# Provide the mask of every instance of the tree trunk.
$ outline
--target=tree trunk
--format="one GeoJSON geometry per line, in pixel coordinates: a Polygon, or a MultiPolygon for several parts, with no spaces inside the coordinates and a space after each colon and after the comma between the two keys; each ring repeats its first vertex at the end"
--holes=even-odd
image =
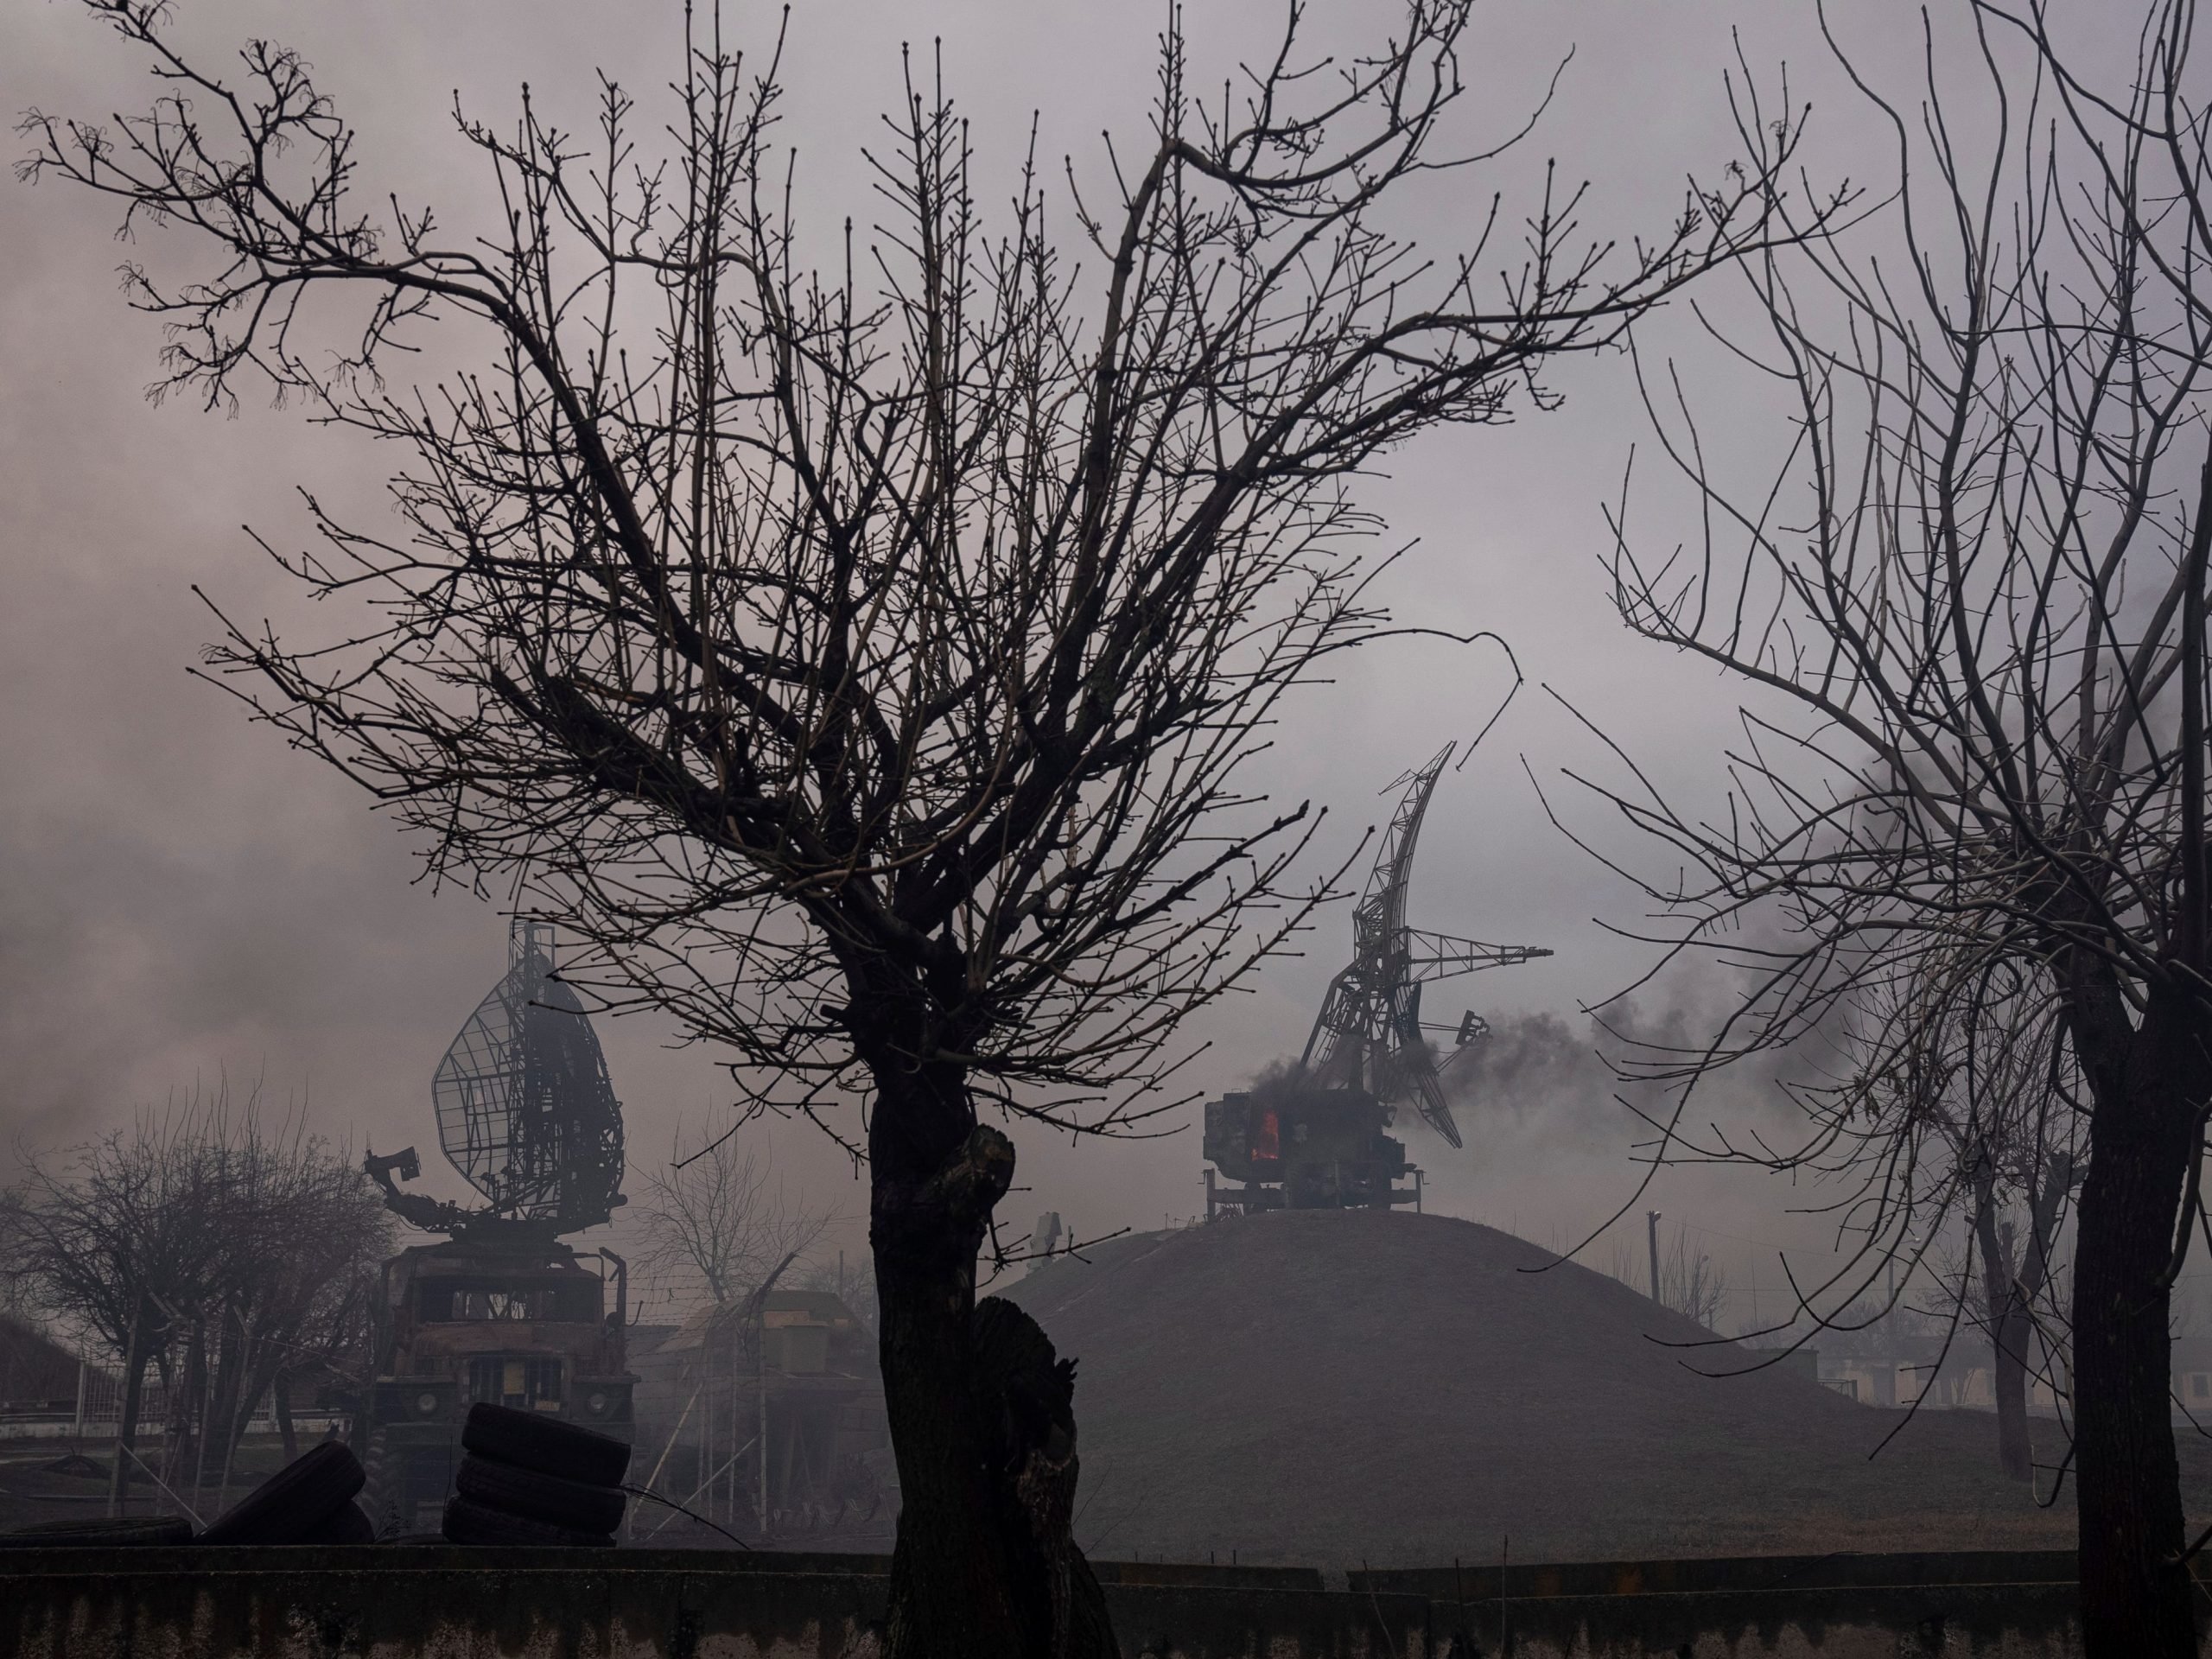
{"type": "Polygon", "coordinates": [[[121,1515],[126,1504],[133,1466],[130,1454],[135,1449],[137,1424],[143,1397],[143,1381],[145,1366],[146,1313],[143,1298],[128,1338],[118,1415],[118,1433],[107,1511],[111,1518],[121,1515]]]}
{"type": "Polygon", "coordinates": [[[281,1438],[282,1454],[287,1465],[299,1456],[296,1427],[292,1414],[289,1374],[280,1370],[273,1378],[271,1385],[275,1414],[281,1438]]]}
{"type": "Polygon", "coordinates": [[[164,1460],[164,1480],[173,1491],[193,1484],[195,1507],[198,1495],[194,1474],[200,1460],[206,1392],[204,1322],[194,1320],[180,1376],[167,1378],[170,1399],[168,1444],[164,1460]]]}
{"type": "Polygon", "coordinates": [[[2027,1351],[2032,1335],[2032,1322],[2015,1295],[2005,1308],[1993,1336],[1993,1389],[1998,1421],[1999,1455],[2001,1470],[2007,1478],[2024,1483],[2033,1479],[2032,1447],[2026,1397],[2028,1380],[2027,1351]]]}
{"type": "Polygon", "coordinates": [[[219,1462],[213,1473],[216,1497],[211,1515],[226,1510],[237,1446],[253,1403],[245,1395],[251,1346],[241,1314],[227,1307],[219,1325],[219,1339],[216,1351],[209,1410],[203,1428],[219,1462]]]}
{"type": "Polygon", "coordinates": [[[970,1336],[976,1256],[991,1209],[1011,1179],[1012,1147],[1002,1135],[976,1125],[963,1080],[879,1072],[871,1131],[871,1240],[878,1278],[880,1358],[902,1501],[889,1590],[886,1659],[1028,1659],[1016,1608],[1013,1555],[998,1514],[971,1382],[970,1336]]]}
{"type": "Polygon", "coordinates": [[[2178,1559],[2183,1546],[2183,1517],[2170,1412],[2170,1294],[2164,1278],[2208,1078],[2197,1016],[2186,994],[2162,985],[2154,988],[2139,1027],[2132,1030],[2117,995],[2076,1000],[2069,1010],[2084,1072],[2095,1096],[2088,1174],[2081,1192],[2075,1273],[2073,1363],[2080,1581],[2086,1659],[2195,1659],[2190,1576],[2178,1559]]]}
{"type": "Polygon", "coordinates": [[[243,1377],[226,1418],[227,1430],[224,1478],[226,1490],[233,1476],[236,1459],[251,1428],[251,1422],[264,1399],[270,1396],[281,1373],[283,1351],[275,1342],[253,1342],[249,1338],[239,1369],[243,1377]]]}
{"type": "Polygon", "coordinates": [[[1995,1175],[1985,1152],[1975,1179],[1973,1224],[1983,1260],[1984,1309],[1992,1346],[1992,1387],[1997,1417],[1999,1461],[2005,1477],[2024,1482],[2032,1478],[2032,1459],[2026,1407],[2026,1356],[2031,1325],[2013,1261],[1999,1232],[1995,1175]]]}
{"type": "MultiPolygon", "coordinates": [[[[1060,1573],[1048,1573],[1014,1483],[1023,1471],[1007,1466],[1002,1390],[978,1386],[975,1267],[994,1205],[1008,1188],[1014,1164],[1010,1141],[978,1122],[963,1071],[910,1060],[938,1046],[912,1001],[880,989],[871,999],[855,995],[852,1030],[878,1090],[869,1123],[872,1246],[877,1276],[880,1359],[901,1497],[886,1630],[886,1659],[1111,1659],[1114,1649],[1101,1596],[1079,1594],[1089,1575],[1061,1531],[1060,1573]]],[[[1064,1450],[1072,1453],[1072,1419],[1064,1450]]]]}

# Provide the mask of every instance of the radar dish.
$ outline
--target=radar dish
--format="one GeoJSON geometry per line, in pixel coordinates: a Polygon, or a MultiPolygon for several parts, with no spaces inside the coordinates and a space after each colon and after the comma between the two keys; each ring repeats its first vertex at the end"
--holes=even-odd
{"type": "Polygon", "coordinates": [[[433,1092],[442,1147],[453,1165],[489,1202],[494,1217],[554,1224],[563,1233],[602,1224],[623,1200],[618,1191],[623,1166],[621,1117],[602,1052],[581,1000],[573,988],[555,976],[550,928],[518,918],[511,931],[509,970],[469,1017],[435,1071],[433,1092]]]}

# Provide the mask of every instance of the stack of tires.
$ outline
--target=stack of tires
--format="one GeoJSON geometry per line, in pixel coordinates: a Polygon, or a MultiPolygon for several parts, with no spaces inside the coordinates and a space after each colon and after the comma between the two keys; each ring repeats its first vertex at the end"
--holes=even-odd
{"type": "Polygon", "coordinates": [[[293,1460],[212,1523],[196,1541],[205,1544],[278,1545],[366,1544],[374,1541],[374,1527],[354,1499],[365,1484],[364,1468],[348,1446],[328,1440],[293,1460]]]}
{"type": "Polygon", "coordinates": [[[538,1414],[479,1402],[471,1408],[462,1434],[464,1454],[444,1516],[443,1536],[459,1544],[612,1548],[626,1505],[621,1483],[631,1455],[628,1444],[538,1414]]]}

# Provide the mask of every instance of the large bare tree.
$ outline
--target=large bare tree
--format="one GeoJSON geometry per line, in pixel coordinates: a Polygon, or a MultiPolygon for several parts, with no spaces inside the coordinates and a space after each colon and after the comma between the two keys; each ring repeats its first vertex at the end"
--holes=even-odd
{"type": "Polygon", "coordinates": [[[1005,1310],[973,1315],[976,1255],[1014,1158],[987,1108],[1085,1134],[1122,1129],[1173,1102],[1178,1023],[1290,935],[1320,889],[1290,874],[1311,818],[1269,805],[1245,779],[1285,695],[1386,621],[1366,599],[1358,478],[1385,451],[1438,424],[1494,423],[1549,406],[1545,364],[1616,342],[1630,319],[1767,235],[1774,168],[1691,191],[1656,240],[1616,245],[1579,228],[1579,195],[1539,194],[1518,219],[1470,192],[1452,246],[1417,247],[1386,213],[1408,183],[1497,153],[1446,149],[1471,0],[1406,0],[1372,49],[1327,57],[1306,44],[1302,5],[1249,69],[1199,91],[1171,13],[1147,127],[1109,151],[1103,187],[1056,190],[1035,154],[979,188],[963,119],[925,65],[873,152],[885,223],[803,254],[788,157],[775,149],[776,63],[742,60],[710,9],[692,19],[669,116],[645,120],[612,84],[582,134],[529,99],[513,124],[460,123],[506,209],[480,236],[451,235],[430,212],[357,200],[353,134],[294,53],[257,42],[226,79],[174,45],[151,0],[87,0],[162,78],[152,111],[106,126],[32,117],[33,172],[112,194],[137,223],[181,225],[218,257],[188,283],[133,270],[134,301],[169,325],[166,384],[220,403],[256,378],[405,454],[396,534],[320,521],[321,545],[285,563],[354,623],[304,645],[235,627],[212,666],[296,745],[340,767],[434,843],[433,864],[510,882],[596,949],[606,996],[651,1001],[727,1052],[754,1096],[813,1116],[868,1160],[883,1369],[904,1502],[892,1593],[890,1651],[989,1656],[1067,1648],[1072,1428],[1046,1451],[1002,1443],[987,1353],[1065,1390],[1005,1310]],[[381,379],[433,316],[481,326],[439,386],[400,393],[381,379]]]}
{"type": "MultiPolygon", "coordinates": [[[[1803,1148],[1696,1147],[1774,1163],[1808,1159],[1925,1092],[1884,1087],[1927,1056],[1927,1020],[1853,1019],[1871,1007],[1956,1014],[1988,976],[2010,973],[2054,1011],[2087,1118],[2071,1281],[2074,1460],[2087,1650],[2095,1656],[2194,1654],[2190,1575],[2169,1404],[2169,1291],[2202,1211],[2198,1177],[2211,1084],[2205,815],[2205,570],[2212,538],[2212,472],[2204,447],[2212,366],[2212,196],[2191,0],[2155,0],[2125,12],[2139,35],[2117,81],[2094,86],[2073,67],[2110,54],[2112,10],[2061,15],[2040,3],[1963,0],[1931,16],[1925,86],[1894,99],[1837,54],[1893,138],[1897,190],[1881,213],[1748,264],[1754,324],[1713,315],[1737,372],[1786,398],[1796,418],[1778,474],[1745,476],[1742,442],[1715,445],[1694,367],[1643,376],[1652,415],[1704,515],[1705,541],[1675,558],[1620,525],[1615,594],[1631,629],[1732,675],[1746,693],[1727,806],[1708,816],[1678,806],[1640,778],[1605,790],[1635,827],[1665,843],[1671,873],[1648,884],[1681,925],[1669,948],[1712,951],[1739,973],[1744,1001],[1689,1063],[1648,1058],[1688,1086],[1713,1065],[1817,1035],[1847,1046],[1850,1081],[1817,1103],[1803,1148]]],[[[1897,1186],[1863,1217],[1885,1250],[1929,1248],[1897,1186]]],[[[1691,1148],[1676,1115],[1666,1152],[1691,1148]]]]}

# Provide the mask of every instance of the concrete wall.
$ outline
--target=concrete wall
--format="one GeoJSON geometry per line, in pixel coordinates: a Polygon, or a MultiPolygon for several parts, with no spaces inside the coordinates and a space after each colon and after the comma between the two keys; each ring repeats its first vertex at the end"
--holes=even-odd
{"type": "MultiPolygon", "coordinates": [[[[885,1591],[884,1559],[642,1549],[600,1552],[384,1546],[353,1548],[0,1551],[0,1659],[861,1659],[874,1652],[885,1591]]],[[[2046,1554],[1865,1557],[1409,1571],[1352,1574],[1349,1589],[1325,1590],[1311,1571],[1101,1563],[1117,1632],[1128,1659],[1459,1659],[1510,1652],[1519,1659],[1775,1659],[2064,1658],[2079,1651],[2069,1561],[2046,1554]]]]}

